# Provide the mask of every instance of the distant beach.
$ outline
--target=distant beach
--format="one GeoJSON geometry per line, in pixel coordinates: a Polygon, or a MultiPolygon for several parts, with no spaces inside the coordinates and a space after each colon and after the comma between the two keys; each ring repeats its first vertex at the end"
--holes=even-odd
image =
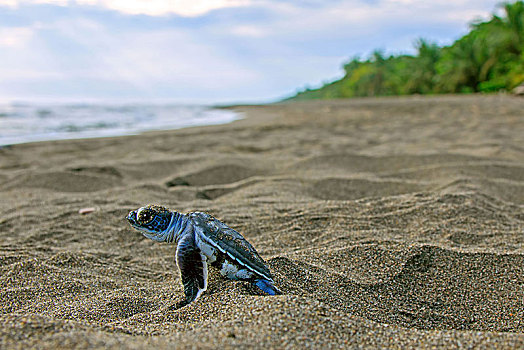
{"type": "MultiPolygon", "coordinates": [[[[27,143],[0,148],[0,310],[0,348],[99,348],[110,349],[133,348],[309,348],[324,349],[355,348],[524,348],[524,99],[505,95],[465,95],[293,102],[258,106],[238,106],[224,111],[243,118],[228,124],[146,132],[140,135],[27,143]],[[183,308],[174,307],[184,294],[171,245],[154,243],[134,231],[123,218],[131,210],[148,203],[162,204],[178,211],[205,210],[244,234],[268,263],[283,296],[263,296],[247,283],[224,281],[211,269],[208,290],[195,302],[183,308]]],[[[86,109],[86,120],[99,113],[94,109],[86,109]]]]}

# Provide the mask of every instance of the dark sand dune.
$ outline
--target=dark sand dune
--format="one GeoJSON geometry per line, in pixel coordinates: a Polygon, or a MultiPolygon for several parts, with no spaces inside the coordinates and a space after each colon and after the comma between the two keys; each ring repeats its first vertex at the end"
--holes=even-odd
{"type": "Polygon", "coordinates": [[[247,117],[229,125],[151,133],[128,137],[36,143],[0,148],[0,325],[0,348],[207,348],[226,347],[303,348],[379,347],[524,348],[524,113],[524,100],[505,96],[428,97],[369,99],[235,107],[247,117]],[[284,295],[273,297],[262,295],[248,284],[227,282],[211,271],[208,291],[196,302],[180,309],[175,306],[183,294],[172,246],[153,243],[132,230],[123,219],[128,211],[148,203],[160,203],[180,211],[205,210],[242,232],[269,264],[284,295]],[[96,210],[83,216],[78,210],[91,207],[96,210]]]}

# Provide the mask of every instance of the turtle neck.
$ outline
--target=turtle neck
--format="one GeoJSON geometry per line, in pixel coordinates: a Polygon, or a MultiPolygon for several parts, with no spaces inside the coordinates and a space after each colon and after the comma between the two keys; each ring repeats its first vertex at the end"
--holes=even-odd
{"type": "Polygon", "coordinates": [[[167,243],[177,243],[183,235],[191,231],[193,228],[189,218],[187,215],[176,212],[172,212],[172,216],[171,221],[168,227],[164,232],[165,239],[163,240],[167,243]]]}

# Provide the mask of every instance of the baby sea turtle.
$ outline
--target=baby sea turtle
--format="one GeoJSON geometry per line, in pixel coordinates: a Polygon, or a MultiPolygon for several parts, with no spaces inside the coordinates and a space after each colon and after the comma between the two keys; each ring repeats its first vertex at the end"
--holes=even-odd
{"type": "Polygon", "coordinates": [[[127,219],[132,227],[142,232],[144,236],[158,242],[173,243],[177,245],[176,254],[176,263],[180,271],[186,300],[181,304],[188,304],[195,300],[207,289],[208,265],[216,267],[220,270],[221,275],[231,280],[249,281],[267,294],[272,295],[281,294],[280,290],[275,288],[273,278],[266,264],[253,247],[241,234],[210,215],[202,212],[193,212],[186,214],[182,214],[157,205],[147,205],[129,213],[127,219]]]}

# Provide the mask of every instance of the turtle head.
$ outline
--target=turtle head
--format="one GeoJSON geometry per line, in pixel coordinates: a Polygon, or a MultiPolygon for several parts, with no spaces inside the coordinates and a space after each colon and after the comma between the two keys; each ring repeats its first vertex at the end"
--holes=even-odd
{"type": "Polygon", "coordinates": [[[129,222],[131,226],[141,232],[146,237],[156,241],[164,241],[168,235],[168,231],[173,215],[174,214],[165,207],[154,205],[148,205],[130,212],[126,218],[129,222]]]}

